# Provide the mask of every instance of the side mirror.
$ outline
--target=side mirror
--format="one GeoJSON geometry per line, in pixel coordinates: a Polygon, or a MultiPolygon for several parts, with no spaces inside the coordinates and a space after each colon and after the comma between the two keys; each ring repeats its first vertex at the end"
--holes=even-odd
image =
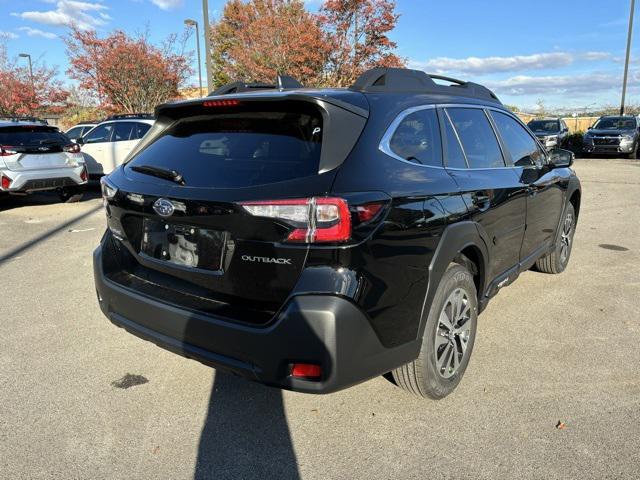
{"type": "Polygon", "coordinates": [[[553,148],[549,153],[550,155],[549,162],[552,167],[557,168],[566,168],[571,166],[574,162],[575,158],[575,154],[571,151],[558,148],[553,148]]]}
{"type": "Polygon", "coordinates": [[[77,145],[83,145],[85,142],[83,137],[81,136],[79,137],[75,140],[75,143],[79,144],[77,145]]]}

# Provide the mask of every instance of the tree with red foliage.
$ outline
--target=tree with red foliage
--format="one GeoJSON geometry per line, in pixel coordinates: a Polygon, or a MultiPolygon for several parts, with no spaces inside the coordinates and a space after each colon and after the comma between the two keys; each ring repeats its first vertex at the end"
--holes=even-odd
{"type": "Polygon", "coordinates": [[[104,38],[99,38],[95,31],[85,31],[74,28],[65,40],[70,63],[68,73],[71,78],[78,80],[80,87],[93,93],[98,100],[100,107],[106,110],[121,113],[151,112],[156,105],[177,97],[179,88],[191,74],[190,57],[184,51],[176,52],[177,36],[172,36],[160,47],[150,44],[146,35],[141,35],[135,38],[130,37],[122,31],[116,31],[104,38]]]}
{"type": "Polygon", "coordinates": [[[397,43],[390,40],[387,34],[394,29],[399,17],[395,12],[395,2],[388,0],[326,0],[321,9],[320,16],[331,45],[331,52],[326,67],[326,82],[335,86],[349,86],[366,70],[376,67],[403,67],[407,62],[393,53],[397,43]]]}
{"type": "Polygon", "coordinates": [[[212,65],[215,85],[220,85],[236,79],[242,79],[246,81],[273,81],[278,73],[292,75],[305,84],[315,84],[321,81],[324,63],[328,53],[329,46],[325,40],[318,18],[307,11],[302,0],[253,0],[246,2],[239,0],[231,0],[226,3],[221,19],[212,25],[211,32],[212,65]]]}
{"type": "Polygon", "coordinates": [[[272,82],[278,73],[289,74],[309,86],[320,86],[324,85],[343,86],[350,85],[360,73],[374,66],[402,66],[405,62],[392,52],[396,45],[386,35],[394,28],[399,16],[394,13],[395,2],[387,0],[327,0],[318,15],[307,12],[303,0],[231,0],[226,3],[222,17],[212,25],[210,42],[214,82],[216,86],[235,80],[272,82]]]}
{"type": "Polygon", "coordinates": [[[56,69],[50,68],[36,60],[33,64],[33,80],[28,67],[18,66],[17,59],[9,59],[4,45],[0,44],[0,117],[12,117],[30,115],[41,115],[45,113],[59,113],[64,107],[68,92],[64,89],[61,81],[56,78],[56,69]]]}

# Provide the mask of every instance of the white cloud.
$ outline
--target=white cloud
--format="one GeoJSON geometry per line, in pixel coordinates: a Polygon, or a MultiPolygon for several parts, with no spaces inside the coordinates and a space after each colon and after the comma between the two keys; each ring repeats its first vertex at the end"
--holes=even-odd
{"type": "Polygon", "coordinates": [[[29,36],[34,37],[32,36],[37,36],[49,39],[55,39],[59,37],[51,32],[47,32],[42,30],[24,26],[17,29],[24,32],[29,36]]]}
{"type": "MultiPolygon", "coordinates": [[[[603,73],[595,72],[590,74],[553,76],[533,76],[521,75],[502,80],[488,81],[483,82],[487,87],[500,94],[517,96],[522,95],[552,95],[583,94],[606,91],[620,88],[622,83],[621,75],[614,75],[603,73]]],[[[640,71],[633,71],[629,79],[629,87],[640,86],[640,71]]]]}
{"type": "Polygon", "coordinates": [[[577,59],[589,61],[603,60],[609,58],[611,54],[604,52],[589,52],[578,54],[567,52],[548,52],[528,55],[508,56],[474,57],[460,58],[438,57],[424,62],[412,61],[411,65],[415,68],[441,73],[454,72],[478,75],[505,72],[559,68],[570,65],[577,59]]]}
{"type": "Polygon", "coordinates": [[[182,6],[183,2],[183,0],[151,0],[152,3],[160,8],[164,10],[168,10],[177,8],[182,6]]]}
{"type": "Polygon", "coordinates": [[[0,40],[8,40],[20,38],[18,37],[20,36],[12,32],[0,32],[0,40]]]}
{"type": "Polygon", "coordinates": [[[12,15],[35,22],[55,26],[64,26],[75,25],[82,30],[91,29],[105,25],[110,18],[105,12],[109,8],[101,3],[72,0],[57,0],[55,10],[41,11],[29,11],[18,13],[12,13],[12,15]]]}

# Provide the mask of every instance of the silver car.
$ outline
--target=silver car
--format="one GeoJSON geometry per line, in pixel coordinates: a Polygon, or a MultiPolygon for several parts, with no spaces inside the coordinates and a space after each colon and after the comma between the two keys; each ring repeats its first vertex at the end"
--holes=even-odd
{"type": "Polygon", "coordinates": [[[0,122],[0,194],[23,194],[35,191],[56,190],[62,201],[68,202],[79,201],[86,187],[88,175],[85,163],[79,145],[75,144],[55,127],[31,122],[0,122]]]}

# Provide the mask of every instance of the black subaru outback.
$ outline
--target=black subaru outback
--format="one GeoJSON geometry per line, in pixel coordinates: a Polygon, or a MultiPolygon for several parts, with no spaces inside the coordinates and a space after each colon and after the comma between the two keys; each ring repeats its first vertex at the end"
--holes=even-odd
{"type": "Polygon", "coordinates": [[[114,324],[176,353],[268,385],[309,393],[332,392],[388,372],[405,390],[438,399],[455,389],[467,367],[475,339],[478,315],[493,296],[531,266],[548,273],[561,273],[568,263],[580,204],[580,183],[571,168],[573,154],[558,150],[547,152],[519,119],[507,111],[492,92],[479,85],[402,69],[375,69],[364,73],[350,89],[304,89],[290,78],[271,89],[235,84],[206,98],[158,106],[156,123],[125,163],[102,181],[108,228],[94,256],[95,281],[101,310],[114,324]]]}

